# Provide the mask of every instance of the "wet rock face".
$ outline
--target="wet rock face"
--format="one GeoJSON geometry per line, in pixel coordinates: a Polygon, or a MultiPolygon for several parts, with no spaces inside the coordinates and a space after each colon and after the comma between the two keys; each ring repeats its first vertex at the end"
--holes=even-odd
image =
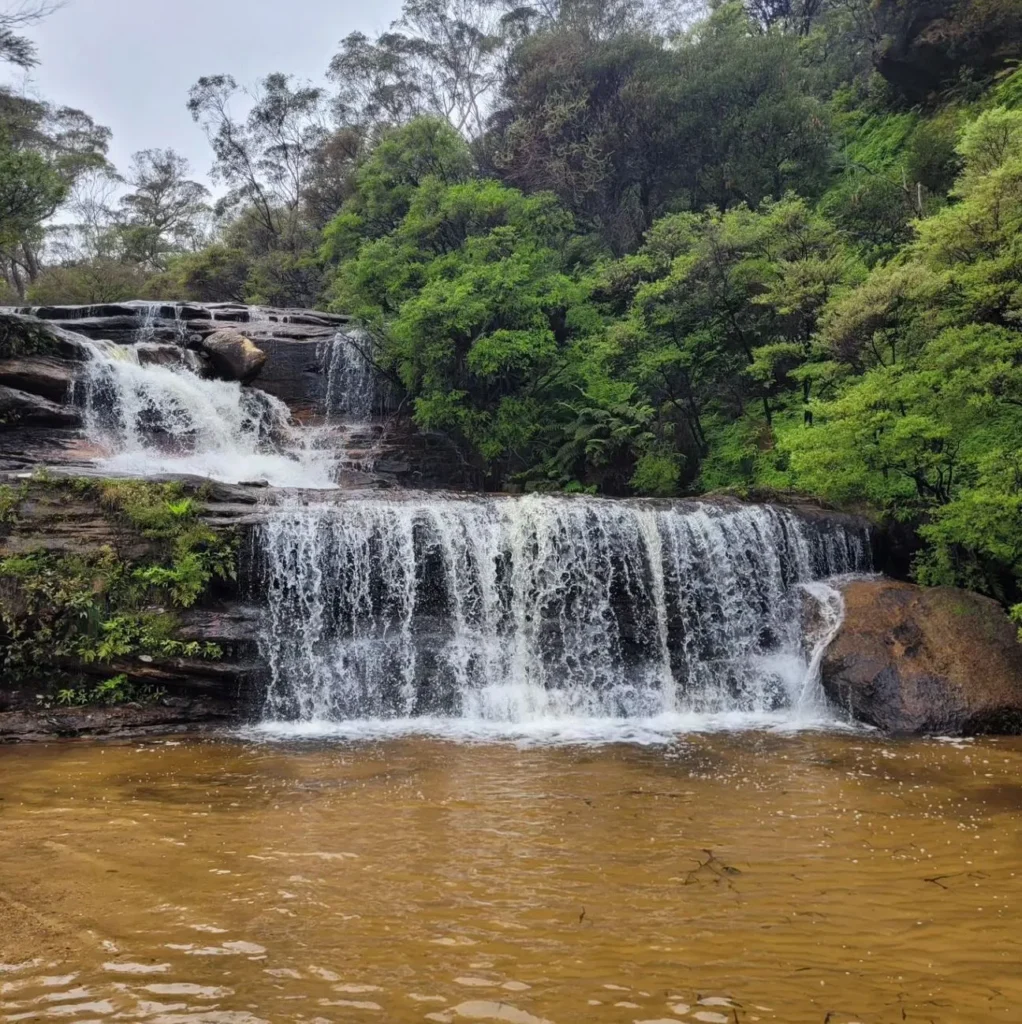
{"type": "Polygon", "coordinates": [[[52,742],[56,738],[151,736],[217,728],[237,723],[237,707],[233,700],[207,696],[189,697],[168,697],[148,706],[127,706],[58,708],[42,711],[32,707],[21,709],[4,708],[4,695],[0,693],[0,743],[52,742]]]}
{"type": "MultiPolygon", "coordinates": [[[[0,672],[0,743],[68,736],[89,736],[173,731],[242,720],[256,713],[266,670],[258,655],[259,611],[239,599],[234,583],[222,580],[204,593],[200,602],[173,615],[173,638],[183,643],[216,644],[222,649],[220,658],[141,653],[137,651],[103,660],[78,659],[77,655],[57,655],[30,673],[0,672]],[[64,707],[55,699],[54,681],[63,672],[74,687],[87,689],[123,673],[133,686],[148,693],[143,705],[64,707]]],[[[160,557],[162,542],[149,537],[103,503],[98,492],[57,476],[46,479],[26,479],[27,474],[0,475],[0,482],[19,497],[15,508],[0,526],[0,559],[44,552],[55,557],[109,554],[129,568],[138,562],[160,557]]],[[[258,501],[249,488],[211,483],[194,478],[181,481],[190,498],[201,492],[204,520],[216,530],[237,530],[244,549],[245,523],[258,501]]],[[[0,594],[6,611],[19,610],[17,590],[3,579],[0,594]]],[[[5,628],[0,631],[0,648],[10,641],[5,628]]]]}
{"type": "Polygon", "coordinates": [[[858,720],[895,734],[1022,734],[1022,648],[1015,627],[995,601],[974,593],[950,588],[923,588],[888,580],[854,581],[843,588],[847,614],[842,628],[825,655],[822,670],[823,685],[828,697],[858,720]]]}
{"type": "Polygon", "coordinates": [[[257,377],[267,361],[267,355],[249,339],[238,332],[223,330],[208,336],[201,341],[200,348],[208,357],[216,374],[224,379],[240,381],[246,383],[257,377]]]}
{"type": "Polygon", "coordinates": [[[44,355],[30,355],[0,360],[0,384],[36,395],[58,404],[66,402],[70,395],[75,365],[55,357],[44,355]]]}
{"type": "Polygon", "coordinates": [[[24,425],[47,427],[73,427],[79,424],[80,418],[74,410],[43,397],[0,384],[0,425],[8,427],[24,425]]]}

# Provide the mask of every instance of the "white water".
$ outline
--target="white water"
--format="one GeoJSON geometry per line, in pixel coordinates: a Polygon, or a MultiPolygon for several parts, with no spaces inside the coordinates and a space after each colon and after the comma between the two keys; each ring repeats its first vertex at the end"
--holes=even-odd
{"type": "Polygon", "coordinates": [[[341,327],[327,344],[321,354],[321,361],[326,373],[325,402],[327,419],[343,418],[355,422],[364,422],[370,420],[377,403],[377,373],[367,354],[370,339],[367,333],[341,327]]]}
{"type": "Polygon", "coordinates": [[[146,476],[168,473],[200,475],[227,482],[265,480],[276,486],[324,488],[333,486],[332,459],[329,453],[316,447],[317,434],[296,428],[284,403],[256,389],[242,387],[240,383],[203,379],[188,364],[189,353],[182,351],[182,365],[151,365],[141,359],[149,342],[123,345],[99,341],[87,343],[91,358],[84,364],[75,385],[75,400],[83,409],[85,433],[90,441],[106,453],[96,461],[105,471],[146,476]]]}
{"type": "Polygon", "coordinates": [[[868,538],[838,527],[807,524],[790,512],[764,507],[724,507],[541,497],[477,500],[432,496],[393,500],[371,498],[334,505],[281,508],[262,528],[256,540],[269,604],[261,646],[272,671],[262,732],[287,736],[380,736],[411,729],[467,738],[501,735],[542,740],[647,737],[696,728],[805,727],[831,720],[819,683],[819,660],[841,617],[840,597],[820,580],[869,567],[868,538]],[[804,601],[819,602],[819,625],[806,637],[802,626],[804,601]]]}

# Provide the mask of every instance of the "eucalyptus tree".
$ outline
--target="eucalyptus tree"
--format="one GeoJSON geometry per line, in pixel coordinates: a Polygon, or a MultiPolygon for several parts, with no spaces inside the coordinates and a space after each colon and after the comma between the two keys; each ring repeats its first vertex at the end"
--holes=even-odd
{"type": "Polygon", "coordinates": [[[58,106],[21,95],[9,88],[0,88],[0,159],[2,163],[0,188],[5,196],[0,216],[0,272],[11,288],[23,298],[27,287],[37,279],[42,269],[42,252],[46,238],[45,224],[76,191],[78,184],[93,174],[109,172],[110,168],[106,155],[111,132],[81,110],[58,106]]]}
{"type": "Polygon", "coordinates": [[[315,230],[307,218],[306,198],[317,172],[317,163],[329,134],[323,89],[296,81],[292,76],[276,73],[265,77],[254,90],[241,90],[229,74],[201,78],[191,89],[188,107],[195,121],[203,127],[214,153],[212,178],[227,187],[213,208],[217,217],[227,222],[224,241],[231,251],[244,253],[250,264],[248,297],[252,300],[285,304],[312,304],[319,293],[319,275],[311,254],[316,243],[315,230]],[[240,103],[249,105],[243,117],[233,109],[240,103]]]}
{"type": "Polygon", "coordinates": [[[328,134],[324,113],[324,90],[295,81],[294,77],[274,72],[262,80],[254,90],[242,90],[231,75],[203,76],[190,90],[188,108],[196,122],[202,127],[214,152],[213,179],[227,186],[227,191],[216,203],[217,214],[222,215],[244,208],[250,210],[271,239],[285,245],[299,232],[302,199],[316,152],[328,134]],[[239,102],[248,104],[248,113],[241,117],[231,108],[239,102]]]}
{"type": "Polygon", "coordinates": [[[132,190],[120,198],[121,219],[120,232],[127,258],[149,270],[165,270],[169,255],[199,247],[204,237],[204,222],[209,212],[209,190],[202,184],[190,179],[188,161],[172,149],[147,149],[134,154],[131,169],[125,180],[132,190]]]}
{"type": "Polygon", "coordinates": [[[442,117],[468,137],[478,137],[485,129],[491,99],[500,77],[500,63],[506,41],[501,27],[504,10],[498,0],[405,0],[401,17],[374,41],[359,32],[345,37],[328,70],[337,87],[333,108],[340,123],[370,129],[403,123],[422,113],[442,117]]]}

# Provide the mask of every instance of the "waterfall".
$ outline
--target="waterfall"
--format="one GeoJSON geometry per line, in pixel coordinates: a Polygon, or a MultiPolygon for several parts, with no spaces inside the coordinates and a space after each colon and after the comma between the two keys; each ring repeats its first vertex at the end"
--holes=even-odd
{"type": "Polygon", "coordinates": [[[132,340],[136,344],[153,343],[156,339],[157,331],[164,316],[164,312],[169,309],[173,310],[172,328],[176,342],[180,345],[184,344],[187,334],[187,323],[184,318],[184,312],[181,303],[169,304],[158,302],[145,302],[136,304],[136,315],[140,325],[135,329],[132,340]]]}
{"type": "Polygon", "coordinates": [[[134,342],[139,343],[153,342],[154,338],[162,304],[154,303],[147,303],[142,305],[137,309],[136,316],[139,321],[139,326],[134,333],[134,342]]]}
{"type": "Polygon", "coordinates": [[[369,334],[342,327],[324,347],[321,358],[326,374],[325,403],[327,419],[341,417],[358,422],[368,421],[372,417],[377,403],[377,378],[375,368],[366,354],[370,342],[369,334]]]}
{"type": "Polygon", "coordinates": [[[195,474],[230,482],[264,479],[277,486],[332,487],[332,459],[316,447],[316,434],[298,430],[285,404],[261,391],[232,382],[204,379],[196,372],[201,365],[195,353],[142,341],[129,346],[96,340],[85,343],[90,355],[75,380],[74,399],[82,409],[86,437],[105,454],[98,461],[106,471],[147,476],[164,473],[195,474]]]}
{"type": "Polygon", "coordinates": [[[606,500],[544,496],[486,499],[412,495],[403,499],[362,499],[333,504],[277,508],[255,538],[262,590],[269,598],[261,642],[271,675],[265,709],[269,729],[345,731],[367,721],[517,730],[644,720],[668,723],[719,716],[748,723],[766,717],[787,721],[816,716],[823,704],[812,640],[803,629],[803,602],[819,602],[820,639],[840,621],[840,607],[821,579],[870,568],[867,532],[804,520],[794,513],[770,507],[606,500]]]}

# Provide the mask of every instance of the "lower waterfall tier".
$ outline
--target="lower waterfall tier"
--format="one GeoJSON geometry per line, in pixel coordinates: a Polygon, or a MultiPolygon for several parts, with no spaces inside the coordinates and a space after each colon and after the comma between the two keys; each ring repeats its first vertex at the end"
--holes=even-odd
{"type": "Polygon", "coordinates": [[[807,520],[791,511],[764,506],[637,502],[542,496],[476,499],[430,496],[279,508],[255,538],[268,607],[261,643],[272,674],[264,713],[268,721],[311,724],[429,717],[466,722],[522,724],[574,720],[647,719],[677,714],[819,716],[823,707],[813,651],[840,622],[840,598],[819,580],[871,568],[868,532],[840,521],[807,520]],[[816,616],[806,611],[806,601],[820,607],[816,616]],[[803,622],[818,622],[807,637],[803,622]]]}

